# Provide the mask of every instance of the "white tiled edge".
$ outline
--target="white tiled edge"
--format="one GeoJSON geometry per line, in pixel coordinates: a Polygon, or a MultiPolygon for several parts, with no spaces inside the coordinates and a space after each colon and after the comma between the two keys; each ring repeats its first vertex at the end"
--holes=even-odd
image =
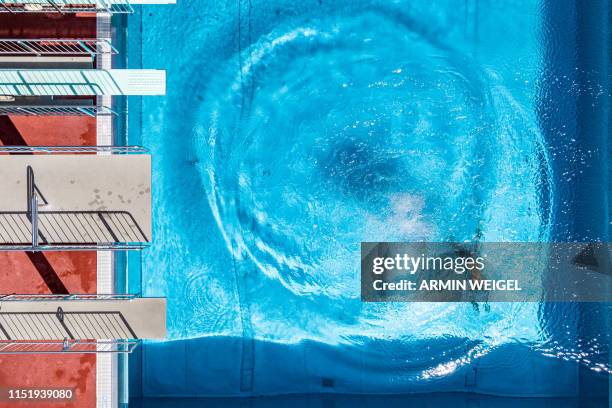
{"type": "MultiPolygon", "coordinates": [[[[118,407],[118,365],[116,353],[96,353],[96,408],[114,408],[118,407]]],[[[113,293],[113,255],[111,251],[97,251],[97,293],[102,294],[108,294],[113,293]]]]}
{"type": "MultiPolygon", "coordinates": [[[[117,356],[113,353],[97,353],[96,358],[96,408],[118,408],[118,399],[117,356]]],[[[114,284],[113,261],[112,251],[97,251],[97,294],[108,294],[113,293],[114,284]]],[[[96,117],[97,146],[112,146],[112,118],[109,114],[96,117]]],[[[97,17],[97,38],[111,40],[111,16],[107,13],[99,13],[97,17]]],[[[111,69],[111,55],[100,55],[97,60],[96,69],[111,69]]],[[[100,96],[97,100],[97,105],[111,107],[112,98],[108,96],[100,96]]],[[[109,153],[97,153],[101,154],[111,154],[109,153]]]]}
{"type": "MultiPolygon", "coordinates": [[[[103,115],[97,117],[96,123],[97,129],[97,146],[108,146],[112,144],[112,115],[103,115]]],[[[97,16],[97,35],[98,39],[105,39],[110,42],[112,40],[111,29],[111,15],[107,13],[99,13],[97,16]]],[[[96,66],[97,69],[103,69],[107,70],[112,68],[112,56],[108,54],[103,54],[98,56],[96,66]]],[[[97,96],[97,105],[111,107],[112,97],[110,96],[97,96]]]]}

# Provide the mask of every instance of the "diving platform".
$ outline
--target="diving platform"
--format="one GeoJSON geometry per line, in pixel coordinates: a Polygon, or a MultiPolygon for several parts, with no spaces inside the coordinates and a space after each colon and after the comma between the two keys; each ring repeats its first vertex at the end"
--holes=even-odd
{"type": "Polygon", "coordinates": [[[166,337],[166,298],[144,298],[128,295],[6,295],[0,297],[0,353],[81,352],[129,352],[142,339],[162,339],[166,337]]]}
{"type": "Polygon", "coordinates": [[[0,95],[16,97],[21,96],[101,96],[134,95],[138,96],[157,95],[164,95],[166,91],[166,74],[164,70],[137,69],[110,69],[106,70],[98,69],[0,69],[0,95]]]}
{"type": "Polygon", "coordinates": [[[0,250],[27,250],[31,251],[64,250],[142,249],[149,245],[152,231],[151,218],[151,165],[150,156],[144,148],[132,147],[0,147],[0,171],[4,176],[4,180],[0,185],[0,250]]]}

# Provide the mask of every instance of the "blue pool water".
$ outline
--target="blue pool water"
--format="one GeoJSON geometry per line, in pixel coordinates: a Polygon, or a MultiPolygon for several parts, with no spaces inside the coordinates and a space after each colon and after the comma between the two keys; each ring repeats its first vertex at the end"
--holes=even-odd
{"type": "Polygon", "coordinates": [[[558,152],[551,143],[542,101],[548,95],[542,83],[549,51],[545,42],[547,9],[538,2],[461,1],[451,8],[424,1],[271,1],[205,2],[185,0],[169,8],[146,8],[129,30],[142,30],[142,66],[168,69],[168,97],[142,99],[141,143],[153,151],[154,246],[143,254],[143,293],[168,297],[168,342],[146,344],[142,357],[143,396],[225,396],[316,392],[385,393],[472,391],[501,395],[576,396],[577,364],[603,376],[609,371],[606,335],[583,337],[578,307],[546,307],[536,304],[492,304],[488,311],[465,304],[362,304],[359,292],[360,241],[549,241],[557,238],[564,202],[560,180],[573,174],[558,174],[558,152]]]}

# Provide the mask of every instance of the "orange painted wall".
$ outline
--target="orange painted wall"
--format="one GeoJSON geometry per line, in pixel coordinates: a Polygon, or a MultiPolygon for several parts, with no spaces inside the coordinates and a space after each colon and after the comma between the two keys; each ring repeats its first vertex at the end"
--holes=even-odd
{"type": "MultiPolygon", "coordinates": [[[[96,404],[96,355],[0,355],[0,408],[22,406],[44,408],[94,408],[96,404]],[[59,402],[5,401],[7,389],[12,388],[69,388],[74,390],[74,399],[69,402],[59,402]]],[[[14,116],[10,119],[28,145],[96,145],[96,118],[84,117],[20,117],[14,116]]],[[[96,293],[96,253],[92,251],[75,252],[46,252],[45,256],[70,293],[96,293]]],[[[0,294],[19,293],[50,293],[48,288],[24,252],[0,252],[0,294]]]]}
{"type": "Polygon", "coordinates": [[[28,145],[35,146],[51,146],[55,145],[66,146],[92,146],[96,144],[96,118],[71,116],[63,117],[42,117],[10,116],[11,120],[22,136],[26,141],[28,145]]]}
{"type": "Polygon", "coordinates": [[[0,408],[21,407],[56,408],[92,408],[96,407],[95,355],[0,355],[0,381],[1,395],[0,408]],[[57,401],[41,402],[7,400],[7,390],[12,387],[19,388],[68,388],[73,390],[74,396],[71,401],[57,401]]]}

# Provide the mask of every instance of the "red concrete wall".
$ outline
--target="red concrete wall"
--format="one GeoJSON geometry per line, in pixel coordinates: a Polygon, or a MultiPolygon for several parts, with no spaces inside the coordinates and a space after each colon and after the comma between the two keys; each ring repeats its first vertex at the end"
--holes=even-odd
{"type": "MultiPolygon", "coordinates": [[[[78,252],[45,252],[45,256],[69,292],[75,294],[91,294],[96,293],[96,253],[91,251],[78,252]]],[[[0,252],[0,294],[50,294],[51,292],[30,260],[24,252],[0,252]]]]}
{"type": "MultiPolygon", "coordinates": [[[[63,354],[59,355],[0,355],[0,408],[19,406],[45,408],[96,408],[96,355],[63,354]],[[75,395],[73,401],[35,402],[26,400],[17,402],[5,400],[9,388],[71,388],[75,395]]],[[[12,116],[11,121],[27,145],[96,145],[96,122],[94,118],[86,117],[26,117],[12,116]]],[[[70,293],[96,293],[96,253],[92,251],[80,252],[46,252],[45,257],[63,284],[70,293]]],[[[25,252],[0,252],[0,294],[19,293],[50,293],[49,289],[25,252]]],[[[0,20],[0,35],[4,26],[0,20]]]]}
{"type": "Polygon", "coordinates": [[[0,408],[23,407],[52,408],[96,408],[95,355],[73,355],[59,354],[57,355],[0,355],[0,383],[1,393],[0,408]],[[26,388],[43,389],[53,388],[66,389],[73,389],[74,398],[69,401],[44,401],[10,400],[6,399],[10,388],[22,389],[26,388]]]}
{"type": "Polygon", "coordinates": [[[41,117],[11,116],[11,120],[28,145],[37,146],[37,145],[48,146],[56,145],[73,146],[94,146],[96,143],[96,118],[71,116],[63,117],[41,117]]]}
{"type": "MultiPolygon", "coordinates": [[[[96,404],[96,355],[63,355],[0,355],[0,408],[19,406],[66,408],[71,407],[95,408],[96,404]],[[74,390],[75,398],[69,402],[5,401],[6,389],[11,388],[69,388],[74,390]]],[[[96,15],[24,14],[0,14],[0,38],[96,38],[96,15]]],[[[89,117],[26,117],[12,116],[11,122],[27,145],[41,146],[62,145],[96,145],[96,120],[89,117]]],[[[44,255],[69,293],[96,293],[96,252],[48,252],[44,255]]],[[[0,294],[15,293],[50,293],[49,289],[27,255],[22,252],[0,252],[0,294]]]]}
{"type": "Polygon", "coordinates": [[[96,20],[95,15],[84,16],[82,15],[68,14],[64,15],[58,14],[16,14],[2,13],[0,16],[0,38],[18,38],[29,39],[52,38],[96,38],[96,20]]]}
{"type": "MultiPolygon", "coordinates": [[[[13,406],[33,406],[41,408],[70,408],[75,407],[92,408],[96,407],[96,390],[95,355],[50,355],[0,355],[0,408],[9,408],[13,406]],[[71,402],[59,402],[5,401],[9,388],[61,388],[72,389],[75,396],[71,402]]],[[[96,252],[45,252],[47,259],[70,293],[96,293],[96,252]]],[[[51,293],[24,252],[0,252],[0,293],[51,293]]]]}

